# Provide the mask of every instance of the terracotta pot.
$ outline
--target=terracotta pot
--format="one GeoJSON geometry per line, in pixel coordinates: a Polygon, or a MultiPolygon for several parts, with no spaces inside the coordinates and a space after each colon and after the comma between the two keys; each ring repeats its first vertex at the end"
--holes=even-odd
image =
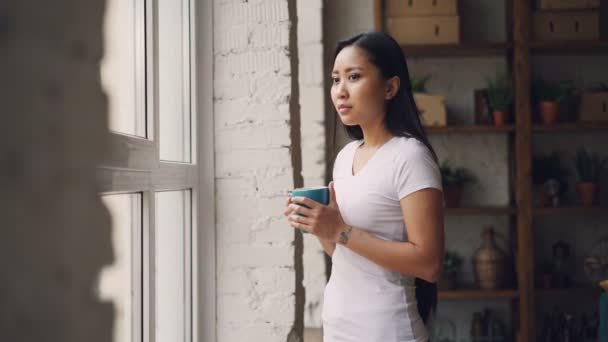
{"type": "Polygon", "coordinates": [[[558,114],[558,108],[559,108],[557,103],[552,101],[540,101],[538,104],[541,122],[544,124],[553,124],[557,122],[558,114]]]}
{"type": "Polygon", "coordinates": [[[451,208],[459,207],[462,196],[463,190],[463,185],[459,184],[454,184],[452,185],[446,185],[443,190],[445,205],[446,207],[451,208]]]}
{"type": "Polygon", "coordinates": [[[495,126],[504,126],[509,120],[509,113],[506,111],[493,111],[493,115],[494,121],[495,126]]]}
{"type": "Polygon", "coordinates": [[[595,183],[578,183],[576,186],[580,201],[582,205],[587,207],[595,205],[597,203],[598,185],[595,183]]]}

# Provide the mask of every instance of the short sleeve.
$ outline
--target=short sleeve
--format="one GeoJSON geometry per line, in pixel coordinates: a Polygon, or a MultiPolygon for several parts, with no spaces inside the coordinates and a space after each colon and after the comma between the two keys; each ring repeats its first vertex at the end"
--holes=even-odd
{"type": "Polygon", "coordinates": [[[439,168],[430,151],[424,144],[417,140],[413,139],[407,139],[409,140],[405,147],[398,154],[395,160],[395,168],[394,181],[397,191],[399,201],[400,200],[412,193],[427,188],[434,188],[442,190],[441,176],[439,168]]]}

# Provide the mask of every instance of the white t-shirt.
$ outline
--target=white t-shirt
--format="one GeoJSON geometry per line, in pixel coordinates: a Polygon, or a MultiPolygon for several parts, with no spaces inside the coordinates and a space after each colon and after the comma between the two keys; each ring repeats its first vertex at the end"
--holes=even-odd
{"type": "MultiPolygon", "coordinates": [[[[333,263],[331,277],[325,289],[323,313],[324,342],[381,342],[393,342],[428,341],[428,334],[418,312],[415,294],[415,277],[400,274],[389,270],[338,244],[332,256],[333,263]]],[[[393,137],[377,150],[357,174],[353,175],[353,162],[356,149],[362,144],[362,140],[350,142],[337,155],[334,166],[333,175],[337,203],[345,223],[386,240],[407,241],[400,200],[413,192],[426,188],[442,189],[440,171],[428,148],[415,138],[393,137]]]]}

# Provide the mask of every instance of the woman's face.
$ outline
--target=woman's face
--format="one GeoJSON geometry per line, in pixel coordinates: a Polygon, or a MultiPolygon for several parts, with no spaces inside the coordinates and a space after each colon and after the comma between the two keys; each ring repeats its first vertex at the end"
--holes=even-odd
{"type": "Polygon", "coordinates": [[[382,122],[385,114],[385,102],[387,98],[387,86],[377,67],[369,62],[365,51],[358,47],[350,46],[341,50],[336,57],[332,74],[331,99],[344,125],[359,125],[364,126],[374,122],[382,122]]]}

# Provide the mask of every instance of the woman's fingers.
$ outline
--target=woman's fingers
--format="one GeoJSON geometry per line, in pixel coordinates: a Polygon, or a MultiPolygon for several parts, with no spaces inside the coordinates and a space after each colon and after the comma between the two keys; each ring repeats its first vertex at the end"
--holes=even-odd
{"type": "Polygon", "coordinates": [[[291,204],[290,206],[293,214],[298,213],[304,216],[309,217],[314,217],[314,211],[311,209],[295,204],[291,204]]]}
{"type": "Polygon", "coordinates": [[[289,216],[293,212],[293,208],[289,205],[292,203],[291,198],[292,197],[288,197],[285,205],[284,214],[285,216],[289,216]]]}
{"type": "Polygon", "coordinates": [[[292,197],[291,199],[292,203],[295,203],[304,205],[312,209],[314,209],[321,205],[317,202],[313,200],[306,197],[292,197]]]}
{"type": "Polygon", "coordinates": [[[293,214],[289,216],[288,220],[291,226],[298,229],[302,229],[307,231],[310,232],[311,228],[310,223],[310,219],[306,217],[293,214]]]}

